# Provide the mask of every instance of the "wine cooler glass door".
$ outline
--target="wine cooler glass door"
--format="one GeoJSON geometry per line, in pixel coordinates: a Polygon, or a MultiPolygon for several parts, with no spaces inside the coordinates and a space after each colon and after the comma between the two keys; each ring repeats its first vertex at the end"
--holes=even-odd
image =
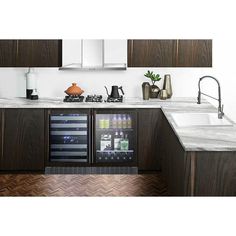
{"type": "Polygon", "coordinates": [[[50,161],[73,162],[88,162],[88,119],[88,114],[52,114],[50,117],[50,161]]]}
{"type": "Polygon", "coordinates": [[[136,163],[136,112],[131,112],[115,111],[114,109],[114,113],[97,112],[95,120],[95,132],[96,136],[95,143],[95,159],[96,163],[110,163],[115,165],[119,164],[124,165],[124,164],[131,165],[136,163]]]}

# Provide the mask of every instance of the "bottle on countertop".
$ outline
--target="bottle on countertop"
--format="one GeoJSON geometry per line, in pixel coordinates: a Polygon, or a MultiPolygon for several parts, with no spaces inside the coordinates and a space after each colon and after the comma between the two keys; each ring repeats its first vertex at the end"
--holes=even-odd
{"type": "Polygon", "coordinates": [[[36,80],[36,76],[33,69],[31,68],[29,68],[27,73],[25,74],[26,80],[26,97],[27,99],[31,99],[31,95],[36,88],[36,92],[37,91],[36,80]]]}

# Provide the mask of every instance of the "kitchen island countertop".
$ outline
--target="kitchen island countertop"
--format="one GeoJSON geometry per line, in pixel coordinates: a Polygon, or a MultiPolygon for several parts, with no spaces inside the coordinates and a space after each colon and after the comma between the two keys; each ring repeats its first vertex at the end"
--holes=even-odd
{"type": "Polygon", "coordinates": [[[175,112],[181,112],[185,113],[190,112],[213,113],[217,114],[217,109],[206,100],[202,100],[202,104],[196,104],[196,98],[180,98],[174,98],[166,100],[152,99],[145,101],[140,98],[125,98],[123,103],[85,103],[87,102],[79,103],[67,103],[63,102],[63,98],[41,98],[38,100],[30,100],[23,98],[0,98],[0,108],[6,109],[9,108],[79,108],[109,108],[107,109],[118,108],[122,109],[131,108],[161,108],[168,121],[176,134],[185,151],[236,151],[236,126],[234,122],[232,126],[216,127],[218,126],[196,127],[177,127],[170,113],[175,112]]]}

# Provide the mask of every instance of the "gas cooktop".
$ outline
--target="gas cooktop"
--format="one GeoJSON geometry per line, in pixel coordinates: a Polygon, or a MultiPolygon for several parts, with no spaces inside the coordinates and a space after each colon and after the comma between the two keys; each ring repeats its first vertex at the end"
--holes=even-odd
{"type": "MultiPolygon", "coordinates": [[[[102,95],[87,95],[87,98],[86,96],[85,102],[103,102],[114,103],[121,102],[119,103],[123,102],[123,96],[121,96],[117,98],[113,98],[109,96],[108,96],[106,100],[103,100],[103,99],[102,95]]],[[[66,102],[84,102],[84,96],[81,96],[72,95],[68,96],[65,96],[65,97],[63,101],[66,102]]]]}

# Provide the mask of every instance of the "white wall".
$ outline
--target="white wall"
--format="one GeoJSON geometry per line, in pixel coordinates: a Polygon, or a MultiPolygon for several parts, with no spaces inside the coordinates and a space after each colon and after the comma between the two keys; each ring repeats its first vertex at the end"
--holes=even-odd
{"type": "MultiPolygon", "coordinates": [[[[221,39],[213,39],[213,68],[129,68],[125,71],[59,71],[58,69],[50,68],[40,68],[35,71],[37,76],[39,95],[41,97],[64,97],[64,90],[73,82],[77,82],[80,87],[85,91],[85,95],[90,94],[100,94],[105,95],[104,85],[108,86],[109,90],[111,85],[122,85],[124,89],[126,97],[142,97],[141,85],[143,81],[147,81],[149,80],[142,75],[149,69],[153,70],[155,73],[159,73],[162,77],[166,74],[171,74],[172,78],[173,96],[178,97],[186,97],[184,96],[196,97],[198,89],[197,85],[199,77],[207,74],[214,76],[220,80],[222,91],[222,97],[225,108],[225,113],[230,117],[236,121],[236,93],[234,63],[234,52],[236,52],[236,46],[233,40],[221,39]]],[[[0,71],[0,97],[6,97],[25,96],[25,83],[24,74],[28,69],[2,68],[0,71]]],[[[210,81],[206,81],[202,83],[202,90],[215,96],[217,96],[217,87],[215,83],[210,81]]],[[[162,87],[163,80],[156,84],[162,87]]],[[[213,100],[208,100],[215,104],[213,100]]]]}

